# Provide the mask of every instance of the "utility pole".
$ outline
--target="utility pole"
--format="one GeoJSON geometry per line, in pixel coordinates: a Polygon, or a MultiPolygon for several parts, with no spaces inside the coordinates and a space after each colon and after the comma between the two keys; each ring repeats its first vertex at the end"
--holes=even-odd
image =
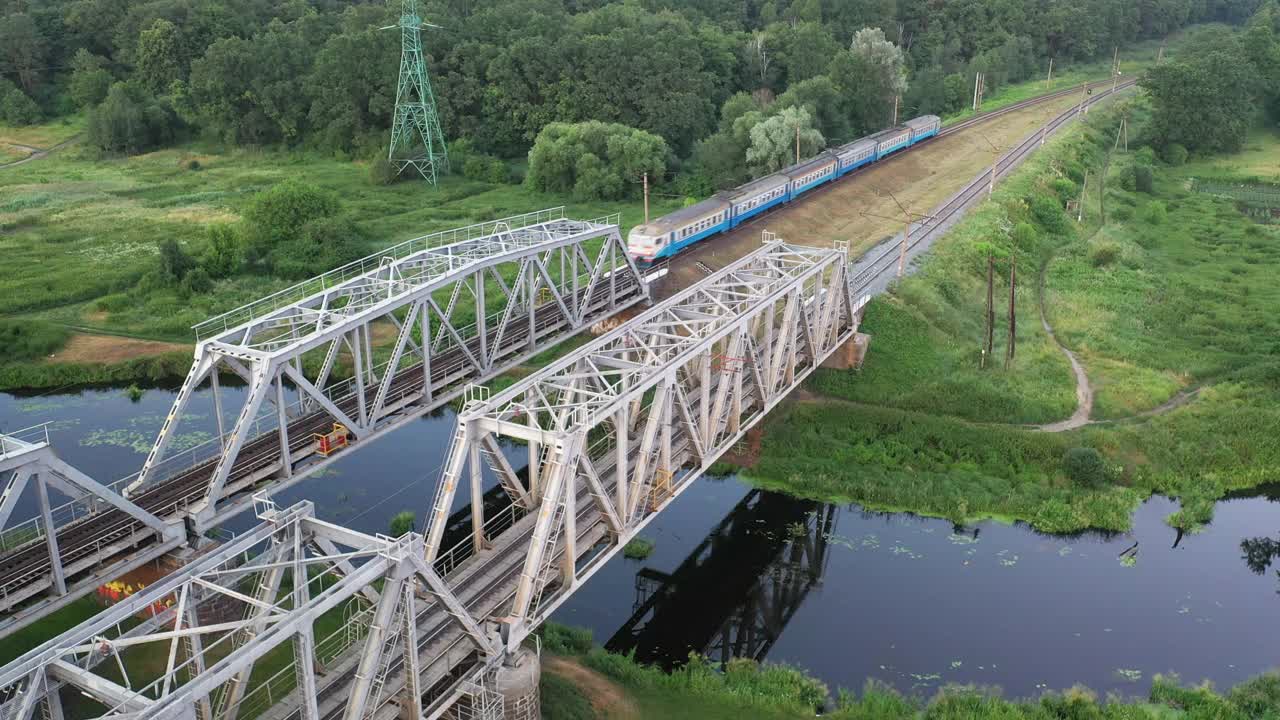
{"type": "Polygon", "coordinates": [[[1084,114],[1086,111],[1086,101],[1088,90],[1088,82],[1085,82],[1082,86],[1082,92],[1080,102],[1077,111],[1077,116],[1084,114]]]}
{"type": "Polygon", "coordinates": [[[649,223],[650,216],[649,203],[649,187],[647,171],[643,176],[644,211],[644,220],[645,224],[649,223]]]}
{"type": "Polygon", "coordinates": [[[973,104],[974,113],[978,111],[980,105],[981,91],[983,73],[977,72],[975,75],[975,82],[973,104]]]}
{"type": "MultiPolygon", "coordinates": [[[[905,272],[905,263],[909,242],[909,236],[913,220],[918,220],[924,223],[937,218],[933,216],[913,213],[896,198],[891,191],[884,191],[894,200],[903,214],[904,228],[902,240],[900,246],[897,271],[897,278],[903,277],[905,272]]],[[[897,218],[861,211],[860,214],[864,217],[873,217],[886,220],[897,220],[897,218]]]]}
{"type": "Polygon", "coordinates": [[[1113,80],[1112,94],[1116,92],[1118,84],[1118,78],[1120,74],[1118,56],[1118,46],[1116,46],[1113,56],[1112,76],[1113,80]]]}
{"type": "Polygon", "coordinates": [[[988,187],[988,197],[992,196],[994,189],[994,185],[996,181],[998,160],[1001,149],[993,143],[983,134],[979,132],[978,134],[991,148],[993,155],[991,168],[988,187]]]}
{"type": "Polygon", "coordinates": [[[1016,337],[1016,255],[1011,255],[1009,305],[1008,342],[1005,366],[1008,370],[1012,365],[1015,353],[1016,337]]]}
{"type": "Polygon", "coordinates": [[[1048,71],[1045,84],[1046,90],[1051,83],[1052,74],[1054,58],[1050,57],[1049,62],[1048,71]]]}
{"type": "Polygon", "coordinates": [[[994,257],[990,252],[988,256],[986,305],[985,314],[985,326],[984,343],[980,363],[980,369],[984,369],[988,358],[993,354],[994,325],[994,257]]]}
{"type": "Polygon", "coordinates": [[[1166,42],[1167,44],[1167,39],[1162,40],[1162,44],[1159,48],[1156,60],[1156,64],[1158,65],[1162,63],[1166,42]]]}
{"type": "Polygon", "coordinates": [[[796,127],[795,138],[795,150],[796,164],[800,164],[800,128],[798,123],[796,127]]]}
{"type": "Polygon", "coordinates": [[[895,95],[894,101],[893,118],[891,126],[897,126],[898,122],[899,108],[901,97],[900,95],[895,95]]]}

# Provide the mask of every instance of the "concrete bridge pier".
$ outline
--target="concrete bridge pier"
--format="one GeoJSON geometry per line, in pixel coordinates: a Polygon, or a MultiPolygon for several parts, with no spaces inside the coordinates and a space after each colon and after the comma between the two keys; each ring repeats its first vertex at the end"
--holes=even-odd
{"type": "Polygon", "coordinates": [[[496,671],[492,687],[503,699],[503,720],[541,720],[539,687],[541,674],[541,664],[539,655],[535,651],[522,647],[509,657],[496,671]]]}

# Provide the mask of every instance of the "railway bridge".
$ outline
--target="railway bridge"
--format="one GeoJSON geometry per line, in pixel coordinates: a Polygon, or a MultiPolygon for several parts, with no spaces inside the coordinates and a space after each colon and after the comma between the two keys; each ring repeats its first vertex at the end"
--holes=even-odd
{"type": "Polygon", "coordinates": [[[538,625],[857,331],[859,304],[851,294],[843,251],[771,242],[494,396],[470,385],[424,531],[395,538],[365,535],[317,519],[309,502],[282,509],[256,495],[259,526],[0,669],[0,718],[25,720],[40,710],[56,718],[72,698],[81,705],[79,716],[138,718],[336,718],[537,717],[536,668],[525,642],[538,625]],[[520,474],[495,446],[512,441],[527,447],[528,467],[520,474]],[[497,510],[483,500],[485,486],[500,486],[505,500],[497,510]],[[456,505],[471,519],[459,534],[447,532],[456,505]]]}
{"type": "MultiPolygon", "coordinates": [[[[140,473],[103,487],[83,476],[25,470],[13,474],[0,505],[0,636],[7,634],[132,569],[187,544],[249,508],[255,493],[279,491],[315,474],[343,455],[459,397],[468,384],[486,381],[573,334],[649,298],[647,283],[627,254],[616,217],[575,221],[556,208],[412,239],[197,325],[195,359],[140,473]],[[199,390],[211,396],[215,423],[213,439],[192,449],[174,450],[182,423],[192,421],[192,400],[199,390]],[[34,497],[34,518],[8,525],[25,487],[34,497]],[[225,377],[246,388],[227,388],[225,377]]],[[[46,446],[40,456],[54,458],[46,446]]]]}

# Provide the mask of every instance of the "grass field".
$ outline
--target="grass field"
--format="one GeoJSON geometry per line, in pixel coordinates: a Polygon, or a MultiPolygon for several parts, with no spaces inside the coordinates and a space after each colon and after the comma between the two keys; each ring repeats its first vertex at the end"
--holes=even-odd
{"type": "MultiPolygon", "coordinates": [[[[1280,231],[1249,221],[1228,202],[1189,192],[1188,177],[1242,167],[1238,157],[1205,159],[1184,167],[1158,167],[1153,195],[1124,189],[1123,180],[1134,155],[1120,152],[1112,160],[1106,188],[1108,224],[1100,224],[1097,174],[1113,142],[1116,112],[1093,113],[1087,126],[1075,129],[1031,161],[932,250],[919,272],[870,306],[862,329],[872,335],[871,350],[861,372],[820,371],[808,385],[817,396],[770,418],[761,461],[752,473],[762,485],[797,493],[941,515],[957,521],[986,516],[1025,520],[1044,530],[1126,529],[1133,506],[1150,491],[1182,498],[1184,511],[1169,519],[1172,524],[1191,528],[1211,517],[1213,500],[1228,490],[1253,486],[1280,471],[1280,448],[1271,430],[1280,425],[1280,366],[1275,361],[1280,295],[1272,280],[1280,269],[1280,231]],[[997,260],[995,357],[1004,358],[1009,256],[1019,257],[1017,352],[1013,368],[979,369],[985,298],[985,257],[990,250],[997,260]],[[1092,419],[1104,422],[1058,435],[1017,427],[1063,419],[1075,409],[1075,383],[1064,358],[1039,326],[1038,275],[1044,267],[1046,313],[1063,343],[1078,353],[1096,393],[1092,419]],[[1106,457],[1108,484],[1094,490],[1066,478],[1061,461],[1066,449],[1092,446],[1106,457]],[[1066,222],[1060,205],[1078,194],[1085,169],[1094,177],[1083,223],[1066,222]],[[1192,398],[1178,393],[1201,387],[1192,398]]],[[[1280,158],[1280,140],[1256,135],[1244,155],[1250,163],[1265,167],[1267,156],[1280,158]]]]}

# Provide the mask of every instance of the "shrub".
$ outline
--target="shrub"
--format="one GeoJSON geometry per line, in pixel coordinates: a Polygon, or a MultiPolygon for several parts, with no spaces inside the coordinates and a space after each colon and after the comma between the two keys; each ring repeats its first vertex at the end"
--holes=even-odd
{"type": "Polygon", "coordinates": [[[525,183],[533,189],[545,192],[572,192],[581,199],[619,199],[638,192],[639,186],[635,181],[647,172],[652,181],[665,175],[668,146],[662,138],[645,131],[618,124],[590,121],[574,124],[554,122],[546,125],[539,133],[529,154],[529,165],[525,183]]]}
{"type": "Polygon", "coordinates": [[[168,237],[159,244],[159,271],[162,279],[166,284],[175,285],[181,282],[196,265],[196,263],[177,241],[168,237]]]}
{"type": "Polygon", "coordinates": [[[1189,154],[1186,147],[1177,143],[1170,143],[1164,147],[1163,156],[1165,161],[1172,166],[1180,166],[1186,163],[1189,154]]]}
{"type": "Polygon", "coordinates": [[[70,333],[63,327],[36,320],[0,320],[0,359],[0,363],[44,358],[60,349],[66,341],[70,333]]]}
{"type": "Polygon", "coordinates": [[[1069,479],[1078,484],[1088,487],[1100,487],[1106,481],[1106,466],[1101,454],[1093,448],[1081,447],[1076,447],[1068,450],[1064,455],[1062,461],[1063,470],[1069,479]]]}
{"type": "Polygon", "coordinates": [[[1119,248],[1115,243],[1105,241],[1094,244],[1089,253],[1090,261],[1094,267],[1103,267],[1112,263],[1119,257],[1120,252],[1119,248]]]}
{"type": "Polygon", "coordinates": [[[414,512],[409,510],[405,510],[400,512],[393,516],[389,524],[390,535],[394,537],[400,537],[414,530],[416,516],[414,512]]]}
{"type": "Polygon", "coordinates": [[[509,176],[507,165],[501,160],[492,156],[482,155],[472,155],[466,158],[463,168],[463,175],[469,179],[496,184],[507,182],[509,176]]]}
{"type": "Polygon", "coordinates": [[[199,294],[207,292],[212,289],[213,285],[212,277],[203,269],[199,267],[195,267],[186,273],[181,283],[181,289],[186,294],[199,294]]]}
{"type": "Polygon", "coordinates": [[[254,261],[269,257],[275,248],[285,242],[297,238],[307,223],[336,215],[341,208],[336,194],[311,184],[292,178],[275,185],[255,195],[243,213],[247,228],[246,249],[254,261]]]}
{"type": "Polygon", "coordinates": [[[1250,717],[1259,718],[1280,716],[1280,672],[1272,671],[1253,678],[1237,685],[1230,691],[1228,698],[1232,704],[1244,711],[1250,717]]]}
{"type": "Polygon", "coordinates": [[[382,153],[372,159],[369,163],[369,179],[370,183],[376,186],[387,186],[396,182],[399,178],[399,174],[394,166],[388,159],[384,153],[382,153]]]}
{"type": "Polygon", "coordinates": [[[1133,165],[1134,189],[1139,192],[1151,194],[1154,188],[1154,175],[1152,167],[1147,165],[1133,165]]]}
{"type": "Polygon", "coordinates": [[[1051,234],[1063,234],[1070,228],[1069,222],[1061,204],[1057,199],[1043,194],[1037,194],[1030,199],[1029,203],[1032,214],[1037,223],[1046,231],[1051,234]]]}
{"type": "Polygon", "coordinates": [[[1144,207],[1141,213],[1141,219],[1151,225],[1160,225],[1164,223],[1167,217],[1167,212],[1165,204],[1158,200],[1153,200],[1144,207]]]}
{"type": "Polygon", "coordinates": [[[140,387],[135,383],[130,385],[125,389],[125,393],[132,403],[136,403],[140,401],[145,394],[145,390],[140,387]]]}
{"type": "Polygon", "coordinates": [[[367,243],[366,237],[356,224],[344,216],[318,218],[303,225],[296,237],[282,242],[268,254],[268,262],[273,272],[280,277],[296,279],[306,279],[360,258],[367,243]]]}
{"type": "Polygon", "coordinates": [[[1078,185],[1067,178],[1058,178],[1053,181],[1052,186],[1053,191],[1063,203],[1076,198],[1078,191],[1078,185]]]}
{"type": "Polygon", "coordinates": [[[1135,152],[1134,157],[1135,164],[1149,166],[1154,164],[1156,157],[1155,151],[1149,146],[1144,146],[1135,152]]]}
{"type": "Polygon", "coordinates": [[[187,170],[192,171],[198,171],[202,169],[201,163],[196,159],[192,158],[185,161],[183,165],[187,170]]]}
{"type": "Polygon", "coordinates": [[[540,631],[544,648],[550,652],[559,654],[574,655],[584,654],[591,651],[594,644],[591,630],[587,628],[566,626],[555,623],[545,623],[540,631]]]}
{"type": "Polygon", "coordinates": [[[215,224],[208,227],[208,242],[200,259],[200,266],[211,278],[223,278],[234,274],[238,269],[243,259],[243,243],[239,232],[236,227],[230,224],[215,224]]]}
{"type": "Polygon", "coordinates": [[[640,560],[648,558],[656,547],[654,541],[641,537],[635,537],[625,545],[623,551],[624,557],[629,559],[640,560]]]}
{"type": "Polygon", "coordinates": [[[38,106],[33,100],[6,79],[0,77],[0,119],[10,125],[20,126],[34,124],[40,120],[41,114],[38,106]]]}

